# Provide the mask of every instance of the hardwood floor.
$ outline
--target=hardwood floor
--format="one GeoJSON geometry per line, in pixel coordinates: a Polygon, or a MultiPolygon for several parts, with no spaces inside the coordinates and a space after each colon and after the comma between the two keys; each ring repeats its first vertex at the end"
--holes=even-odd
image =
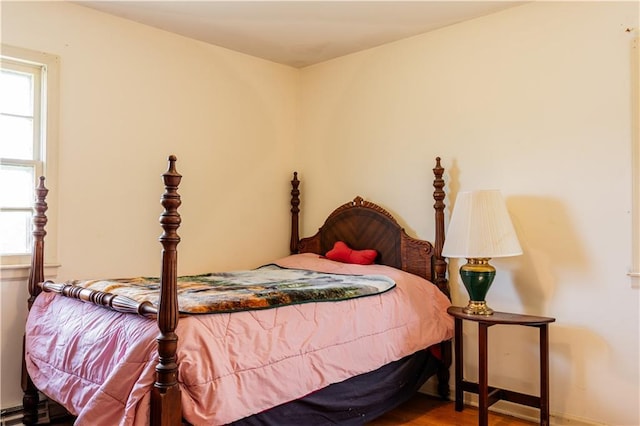
{"type": "MultiPolygon", "coordinates": [[[[452,401],[443,401],[439,399],[422,394],[418,394],[407,402],[394,410],[368,424],[370,426],[398,426],[402,425],[421,426],[477,426],[478,422],[478,409],[467,405],[462,412],[456,412],[452,401]]],[[[489,412],[489,424],[492,426],[529,426],[538,424],[507,416],[489,412]]]]}
{"type": "MultiPolygon", "coordinates": [[[[456,412],[452,401],[443,401],[437,398],[422,394],[418,394],[403,405],[368,424],[368,426],[478,426],[478,409],[467,405],[462,412],[456,412]]],[[[489,425],[494,426],[529,426],[537,424],[509,416],[497,414],[489,412],[489,425]]],[[[73,426],[73,419],[63,418],[49,423],[58,426],[73,426]]]]}

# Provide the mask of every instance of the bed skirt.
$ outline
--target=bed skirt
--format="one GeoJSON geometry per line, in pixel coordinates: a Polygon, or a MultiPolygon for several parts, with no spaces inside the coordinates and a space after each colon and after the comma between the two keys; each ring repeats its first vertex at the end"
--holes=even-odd
{"type": "Polygon", "coordinates": [[[339,383],[333,384],[304,397],[231,423],[230,426],[275,426],[324,425],[361,425],[371,421],[396,407],[411,398],[429,378],[437,371],[440,361],[427,350],[423,350],[385,365],[374,371],[356,376],[339,383]]]}

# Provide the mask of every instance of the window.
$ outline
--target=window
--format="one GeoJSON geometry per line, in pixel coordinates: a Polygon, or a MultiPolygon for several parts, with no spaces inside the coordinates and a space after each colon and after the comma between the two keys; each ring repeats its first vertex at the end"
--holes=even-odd
{"type": "MultiPolygon", "coordinates": [[[[33,205],[38,177],[44,175],[47,179],[46,187],[51,187],[55,180],[55,156],[57,125],[57,78],[58,58],[52,55],[2,45],[0,80],[0,164],[0,251],[3,265],[24,265],[30,263],[33,205]]],[[[47,240],[47,261],[55,261],[55,236],[51,237],[51,222],[55,217],[55,203],[48,197],[49,209],[47,213],[49,220],[47,240]]]]}
{"type": "Polygon", "coordinates": [[[633,193],[632,200],[632,253],[631,270],[628,275],[632,277],[632,287],[640,288],[640,37],[636,37],[633,41],[632,46],[632,66],[633,72],[631,81],[633,86],[632,91],[633,96],[632,103],[632,168],[633,172],[632,189],[633,193]]]}

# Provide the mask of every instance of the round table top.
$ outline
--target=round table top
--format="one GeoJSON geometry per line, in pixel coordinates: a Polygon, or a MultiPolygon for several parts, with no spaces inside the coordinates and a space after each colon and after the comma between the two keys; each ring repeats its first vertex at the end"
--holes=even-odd
{"type": "Polygon", "coordinates": [[[450,306],[447,311],[449,314],[456,318],[472,321],[490,324],[505,324],[528,325],[532,326],[537,325],[547,324],[555,321],[555,318],[512,313],[500,312],[495,312],[491,315],[480,315],[468,314],[463,311],[464,307],[450,306]]]}

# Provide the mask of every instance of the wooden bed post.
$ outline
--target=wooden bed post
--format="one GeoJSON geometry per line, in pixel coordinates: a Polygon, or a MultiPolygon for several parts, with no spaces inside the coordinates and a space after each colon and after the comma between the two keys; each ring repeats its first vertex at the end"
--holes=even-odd
{"type": "Polygon", "coordinates": [[[443,177],[444,169],[440,163],[441,159],[437,156],[436,161],[436,165],[433,171],[435,177],[433,184],[435,189],[433,195],[435,202],[434,206],[435,212],[435,239],[434,243],[435,255],[434,267],[435,273],[434,282],[445,294],[449,295],[448,284],[448,280],[446,277],[447,267],[447,263],[442,254],[445,237],[444,211],[445,205],[444,203],[445,193],[443,189],[445,185],[443,177]]]}
{"type": "MultiPolygon", "coordinates": [[[[31,265],[28,281],[28,289],[29,293],[28,304],[28,309],[30,310],[37,296],[41,291],[39,284],[44,281],[44,238],[46,234],[45,227],[47,222],[47,218],[45,213],[48,208],[47,204],[45,200],[49,190],[44,185],[45,178],[41,175],[36,192],[35,213],[33,219],[33,241],[31,265]]],[[[21,382],[23,393],[23,424],[36,424],[38,421],[38,413],[39,397],[38,390],[33,383],[26,369],[25,350],[25,341],[23,337],[22,375],[21,382]]]]}
{"type": "Polygon", "coordinates": [[[36,191],[35,214],[33,218],[34,229],[33,230],[33,246],[30,272],[28,282],[30,296],[28,300],[28,308],[30,310],[37,296],[42,290],[38,284],[44,281],[44,238],[46,235],[45,227],[48,220],[45,213],[49,207],[45,200],[49,190],[44,185],[45,178],[42,175],[39,179],[39,184],[36,191]]]}
{"type": "Polygon", "coordinates": [[[182,417],[180,389],[177,382],[178,368],[176,360],[177,341],[178,337],[175,332],[178,321],[177,276],[177,246],[180,241],[177,231],[182,221],[177,210],[181,203],[180,196],[177,191],[182,176],[175,169],[176,156],[171,155],[168,160],[169,168],[163,175],[165,191],[160,202],[165,209],[159,220],[164,231],[159,239],[163,246],[162,255],[161,290],[157,321],[161,333],[157,339],[158,345],[158,363],[156,367],[156,377],[151,396],[151,425],[180,425],[182,417]]]}
{"type": "Polygon", "coordinates": [[[299,232],[299,207],[300,201],[299,196],[300,192],[298,189],[299,183],[300,183],[297,177],[297,172],[294,172],[293,176],[293,180],[291,182],[292,187],[291,194],[291,206],[292,222],[290,248],[290,254],[298,254],[299,232]]]}
{"type": "MultiPolygon", "coordinates": [[[[444,169],[441,165],[441,160],[438,156],[436,159],[436,165],[433,170],[434,176],[434,201],[436,234],[434,243],[435,257],[434,265],[435,285],[450,298],[448,280],[446,277],[447,267],[447,263],[442,253],[445,237],[444,211],[445,207],[444,200],[446,194],[443,189],[445,185],[443,177],[444,169]]],[[[452,361],[452,354],[451,341],[440,342],[440,353],[442,365],[438,369],[437,373],[438,381],[438,393],[444,399],[448,399],[450,392],[449,386],[450,376],[449,368],[452,361]]]]}

